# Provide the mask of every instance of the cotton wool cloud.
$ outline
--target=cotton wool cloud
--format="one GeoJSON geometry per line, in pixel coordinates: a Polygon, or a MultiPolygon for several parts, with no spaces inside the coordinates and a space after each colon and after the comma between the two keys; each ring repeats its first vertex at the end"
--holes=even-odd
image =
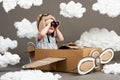
{"type": "Polygon", "coordinates": [[[6,13],[7,12],[11,10],[16,8],[15,7],[17,6],[17,0],[3,0],[3,7],[6,13]]]}
{"type": "Polygon", "coordinates": [[[2,1],[4,0],[0,0],[0,4],[2,1]]]}
{"type": "Polygon", "coordinates": [[[101,15],[102,13],[103,15],[106,14],[110,17],[114,18],[115,17],[119,16],[120,14],[120,0],[97,0],[97,2],[92,5],[92,9],[95,11],[99,11],[101,15]]]}
{"type": "Polygon", "coordinates": [[[8,66],[8,64],[13,65],[15,65],[20,62],[20,58],[19,55],[10,53],[11,52],[5,52],[3,56],[3,54],[0,54],[0,68],[3,68],[8,66]]]}
{"type": "Polygon", "coordinates": [[[108,64],[103,66],[103,70],[102,71],[106,74],[110,74],[119,75],[120,73],[120,63],[116,63],[112,64],[108,64]]]}
{"type": "Polygon", "coordinates": [[[14,49],[16,48],[18,44],[16,40],[12,40],[9,38],[5,38],[2,36],[0,36],[0,53],[2,53],[2,54],[8,50],[9,48],[14,49]]]}
{"type": "Polygon", "coordinates": [[[38,6],[42,5],[43,1],[44,0],[0,0],[0,4],[2,2],[3,7],[5,11],[6,13],[7,11],[7,13],[13,9],[15,9],[15,8],[18,4],[20,7],[25,9],[29,9],[33,6],[38,6]]]}
{"type": "Polygon", "coordinates": [[[68,4],[64,3],[60,3],[60,15],[64,15],[62,16],[70,18],[76,17],[77,18],[82,18],[84,13],[86,12],[86,8],[82,7],[82,4],[78,2],[76,4],[74,1],[70,1],[68,4]]]}
{"type": "Polygon", "coordinates": [[[9,72],[5,74],[0,77],[0,80],[60,80],[62,77],[58,74],[54,74],[50,72],[43,72],[40,70],[20,70],[22,71],[9,72]]]}
{"type": "Polygon", "coordinates": [[[25,37],[29,39],[33,38],[34,36],[35,38],[38,32],[37,25],[36,26],[36,21],[32,22],[31,23],[28,19],[24,18],[24,19],[20,21],[16,21],[14,24],[14,25],[17,30],[17,36],[20,38],[25,38],[25,37]]]}
{"type": "Polygon", "coordinates": [[[80,35],[80,39],[75,42],[75,44],[81,47],[85,46],[90,47],[99,47],[103,49],[103,50],[107,48],[111,48],[115,51],[120,51],[120,36],[113,30],[110,31],[105,28],[100,29],[98,28],[92,28],[88,31],[83,32],[81,36],[80,35]]]}
{"type": "Polygon", "coordinates": [[[8,64],[13,65],[17,64],[18,62],[19,64],[20,58],[18,54],[13,54],[9,52],[8,51],[9,48],[13,49],[17,47],[17,41],[16,40],[12,40],[9,38],[5,38],[2,36],[0,36],[0,68],[3,68],[8,66],[8,64]]]}

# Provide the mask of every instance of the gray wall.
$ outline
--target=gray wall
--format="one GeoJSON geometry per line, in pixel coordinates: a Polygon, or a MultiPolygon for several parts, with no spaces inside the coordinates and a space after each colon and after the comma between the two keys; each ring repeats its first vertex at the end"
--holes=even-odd
{"type": "Polygon", "coordinates": [[[26,50],[26,43],[30,41],[34,41],[34,39],[30,39],[32,40],[25,38],[18,38],[16,34],[16,30],[13,24],[14,24],[15,21],[20,21],[24,18],[26,18],[32,22],[36,20],[37,15],[41,13],[49,13],[53,15],[58,19],[61,21],[61,25],[60,29],[64,36],[65,40],[64,42],[58,44],[60,45],[64,43],[70,42],[74,42],[79,39],[81,34],[86,30],[88,30],[93,27],[106,28],[110,30],[115,30],[120,36],[120,16],[119,16],[115,18],[111,18],[106,15],[102,15],[97,12],[93,11],[91,7],[93,6],[91,5],[97,1],[95,0],[74,0],[75,2],[79,2],[83,4],[83,8],[84,7],[86,8],[86,12],[83,17],[79,19],[75,18],[71,18],[71,19],[63,17],[64,16],[59,15],[59,10],[60,12],[59,5],[63,1],[67,3],[72,0],[44,0],[42,5],[38,7],[33,7],[27,10],[23,9],[18,6],[13,10],[12,10],[8,13],[5,12],[2,6],[2,2],[0,5],[0,35],[6,37],[4,38],[8,37],[13,40],[17,40],[18,42],[18,46],[17,48],[13,50],[8,50],[11,52],[20,54],[20,56],[23,56],[25,54],[26,50]]]}

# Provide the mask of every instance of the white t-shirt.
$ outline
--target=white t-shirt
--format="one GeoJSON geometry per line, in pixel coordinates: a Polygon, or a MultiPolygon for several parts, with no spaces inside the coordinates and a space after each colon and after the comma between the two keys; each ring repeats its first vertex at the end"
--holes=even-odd
{"type": "Polygon", "coordinates": [[[58,47],[56,43],[56,37],[54,35],[53,37],[50,35],[46,35],[40,40],[36,39],[36,45],[38,49],[58,49],[58,47]]]}

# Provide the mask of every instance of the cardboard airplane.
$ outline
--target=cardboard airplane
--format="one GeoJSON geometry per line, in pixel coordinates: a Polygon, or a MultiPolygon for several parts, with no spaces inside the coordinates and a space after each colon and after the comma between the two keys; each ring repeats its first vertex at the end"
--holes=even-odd
{"type": "Polygon", "coordinates": [[[74,73],[85,74],[89,73],[89,72],[94,70],[95,71],[100,71],[102,69],[102,65],[111,61],[114,55],[114,51],[113,53],[112,49],[108,49],[104,51],[103,52],[101,48],[99,48],[85,47],[81,48],[77,46],[72,44],[73,45],[69,44],[71,45],[66,45],[62,46],[58,49],[57,50],[55,49],[37,49],[34,47],[30,45],[27,49],[30,55],[30,58],[31,62],[27,64],[26,63],[23,67],[23,69],[37,69],[50,71],[54,71],[67,72],[74,73]]]}

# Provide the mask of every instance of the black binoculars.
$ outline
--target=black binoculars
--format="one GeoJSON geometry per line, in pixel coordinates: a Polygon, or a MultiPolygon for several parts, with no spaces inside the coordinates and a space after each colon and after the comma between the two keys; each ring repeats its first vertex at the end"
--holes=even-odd
{"type": "Polygon", "coordinates": [[[51,23],[51,27],[52,27],[56,28],[59,24],[59,22],[57,21],[52,21],[51,23]]]}

